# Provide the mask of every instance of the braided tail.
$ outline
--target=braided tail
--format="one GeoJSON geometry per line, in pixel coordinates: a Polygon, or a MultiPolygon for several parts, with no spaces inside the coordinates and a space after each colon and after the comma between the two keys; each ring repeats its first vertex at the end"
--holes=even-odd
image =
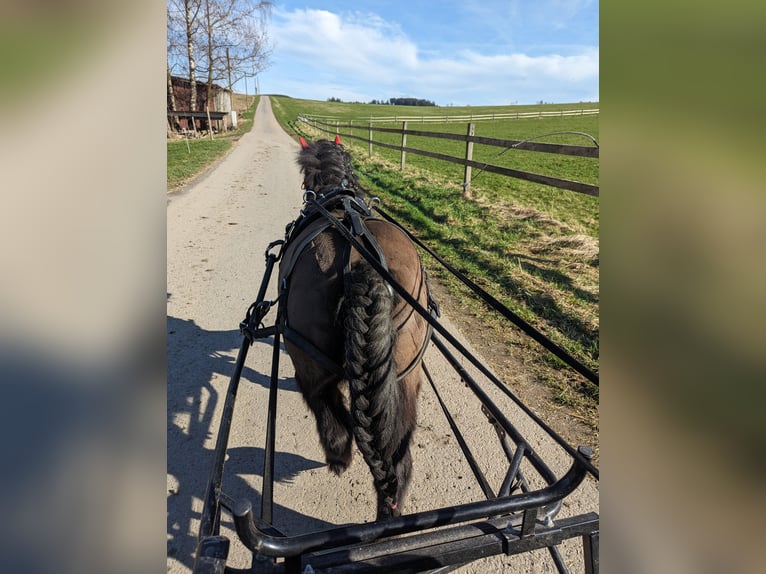
{"type": "Polygon", "coordinates": [[[394,457],[404,432],[402,418],[399,414],[401,402],[393,356],[396,332],[391,319],[392,297],[384,280],[365,260],[352,266],[346,286],[344,305],[346,376],[349,382],[351,411],[357,445],[371,471],[379,502],[395,509],[397,504],[396,496],[399,484],[394,467],[394,457]]]}

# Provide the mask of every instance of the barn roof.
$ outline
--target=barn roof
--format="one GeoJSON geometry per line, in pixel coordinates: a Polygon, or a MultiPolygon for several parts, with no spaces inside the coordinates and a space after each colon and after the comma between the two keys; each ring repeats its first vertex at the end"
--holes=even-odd
{"type": "MultiPolygon", "coordinates": [[[[190,80],[187,78],[176,76],[171,76],[171,80],[173,84],[183,84],[190,85],[190,80]]],[[[231,91],[227,89],[229,88],[225,88],[213,82],[212,87],[214,89],[225,91],[231,91]]],[[[207,83],[196,79],[196,84],[199,86],[206,86],[207,83]]]]}

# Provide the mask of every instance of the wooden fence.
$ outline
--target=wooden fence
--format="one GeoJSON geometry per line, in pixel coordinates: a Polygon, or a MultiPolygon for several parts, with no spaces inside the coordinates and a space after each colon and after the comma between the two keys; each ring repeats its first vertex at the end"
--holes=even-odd
{"type": "MultiPolygon", "coordinates": [[[[601,112],[597,107],[593,109],[565,110],[545,111],[517,112],[490,113],[482,114],[444,115],[409,115],[375,116],[352,118],[352,121],[359,121],[371,123],[397,123],[402,121],[428,123],[474,122],[481,121],[491,121],[505,119],[516,119],[597,115],[601,112]]],[[[304,118],[329,122],[337,118],[336,116],[322,115],[305,115],[304,118]]]]}
{"type": "Polygon", "coordinates": [[[582,146],[545,143],[521,140],[512,140],[484,137],[474,135],[475,123],[469,122],[465,135],[408,129],[407,124],[409,120],[403,120],[401,128],[375,127],[371,121],[365,126],[369,131],[369,138],[364,138],[353,134],[353,129],[359,129],[363,126],[350,120],[346,123],[322,121],[315,116],[299,116],[298,120],[305,123],[322,132],[340,134],[342,129],[350,130],[343,137],[368,143],[371,156],[373,145],[401,151],[401,170],[405,167],[407,153],[425,156],[448,162],[464,165],[464,196],[470,197],[471,169],[475,168],[485,171],[593,196],[599,196],[599,186],[595,185],[473,161],[473,144],[479,144],[504,148],[591,158],[599,158],[599,145],[592,139],[594,146],[582,146]],[[407,147],[407,135],[430,138],[454,140],[465,142],[465,156],[459,158],[435,152],[407,147]],[[373,132],[401,134],[401,146],[373,140],[373,132]]]}

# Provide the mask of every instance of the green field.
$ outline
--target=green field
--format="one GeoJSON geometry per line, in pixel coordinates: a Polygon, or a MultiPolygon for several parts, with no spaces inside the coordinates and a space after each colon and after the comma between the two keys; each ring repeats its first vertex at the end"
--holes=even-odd
{"type": "MultiPolygon", "coordinates": [[[[372,116],[462,115],[512,111],[593,109],[598,103],[527,106],[436,108],[323,102],[271,96],[272,108],[281,124],[292,133],[312,139],[335,136],[318,132],[296,119],[299,115],[332,116],[340,123],[359,122],[359,128],[341,128],[341,136],[354,161],[354,167],[364,187],[381,198],[383,207],[441,256],[595,372],[599,370],[599,199],[594,197],[473,169],[471,187],[474,199],[462,199],[463,166],[409,153],[403,173],[400,169],[400,152],[377,146],[369,158],[367,143],[352,139],[350,134],[367,139],[369,132],[365,118],[372,116]]],[[[427,260],[426,264],[448,291],[463,313],[482,329],[482,336],[497,340],[539,380],[549,384],[554,400],[573,408],[595,429],[597,425],[598,390],[534,343],[509,334],[508,324],[480,303],[455,280],[427,260]]],[[[553,132],[583,132],[598,140],[598,115],[476,121],[474,134],[495,138],[593,146],[592,141],[580,135],[567,134],[542,137],[553,132]]],[[[598,185],[599,181],[599,160],[493,147],[475,144],[473,157],[476,161],[598,185]]],[[[464,158],[466,143],[407,135],[407,146],[464,158]]],[[[468,123],[421,123],[409,120],[407,129],[465,134],[468,123]]],[[[373,140],[401,146],[401,135],[373,132],[373,140]]],[[[402,128],[400,122],[374,126],[402,128]]]]}
{"type": "MultiPolygon", "coordinates": [[[[597,104],[554,104],[538,106],[454,107],[418,107],[320,102],[272,96],[272,108],[279,122],[290,131],[303,133],[307,127],[295,121],[299,114],[332,115],[343,123],[367,116],[419,115],[432,116],[502,113],[510,111],[563,110],[598,107],[597,104]]],[[[514,197],[526,206],[544,211],[553,217],[585,226],[593,236],[598,236],[598,200],[571,192],[473,169],[472,187],[477,187],[494,199],[507,195],[511,189],[514,197]]],[[[511,119],[476,122],[474,135],[505,139],[532,140],[548,143],[565,143],[575,145],[592,145],[590,139],[572,134],[538,137],[556,132],[583,132],[598,140],[598,115],[521,119],[511,119]]],[[[597,159],[566,156],[518,150],[509,150],[476,144],[472,153],[475,161],[598,185],[599,167],[597,159]]],[[[458,185],[463,182],[463,166],[414,154],[407,154],[407,166],[426,170],[458,185]]],[[[435,139],[409,135],[406,146],[463,158],[466,144],[456,141],[435,139]]],[[[409,120],[408,129],[465,135],[467,123],[420,123],[409,120]]],[[[397,165],[400,161],[400,152],[381,147],[374,148],[374,155],[397,165]]],[[[374,131],[373,140],[401,146],[401,135],[374,131]]],[[[351,130],[341,129],[341,136],[352,135],[367,139],[370,132],[366,124],[351,130]]],[[[368,145],[346,137],[344,144],[357,147],[366,154],[368,145]]],[[[402,128],[400,123],[375,123],[375,127],[402,128]]]]}

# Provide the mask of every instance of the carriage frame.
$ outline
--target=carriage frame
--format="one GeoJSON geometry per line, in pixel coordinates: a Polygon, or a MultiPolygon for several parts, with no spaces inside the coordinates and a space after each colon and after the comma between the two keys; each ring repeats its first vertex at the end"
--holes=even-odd
{"type": "MultiPolygon", "coordinates": [[[[556,520],[563,501],[580,486],[588,474],[597,480],[599,472],[592,464],[592,450],[586,447],[573,448],[528,409],[498,378],[440,324],[434,312],[419,305],[347,228],[322,206],[322,196],[304,195],[305,203],[318,211],[346,239],[433,328],[432,344],[440,351],[481,404],[481,410],[495,430],[508,467],[498,493],[493,491],[443,401],[425,365],[425,376],[432,389],[486,500],[409,514],[386,520],[342,526],[289,537],[273,527],[274,466],[280,341],[282,335],[278,318],[273,325],[264,327],[262,322],[271,308],[280,302],[265,299],[274,266],[281,258],[286,241],[274,241],[265,250],[266,268],[255,302],[250,305],[240,326],[243,338],[225,400],[202,509],[194,570],[194,574],[214,574],[248,572],[255,574],[289,574],[383,572],[447,572],[479,559],[500,554],[512,555],[546,547],[557,570],[561,574],[569,572],[556,545],[568,539],[580,537],[586,574],[599,573],[599,516],[595,511],[556,520]],[[249,349],[255,340],[273,337],[273,343],[260,510],[257,515],[250,500],[232,498],[222,490],[224,464],[239,382],[249,349]],[[473,364],[489,381],[518,404],[566,451],[571,460],[569,470],[558,477],[461,363],[465,360],[473,364]],[[250,569],[234,569],[226,565],[231,541],[219,533],[222,510],[231,515],[240,543],[254,554],[250,569]],[[547,486],[533,490],[520,465],[525,459],[547,486]],[[463,357],[458,360],[445,341],[463,357]]],[[[412,240],[425,247],[374,202],[370,206],[378,215],[399,226],[412,240]]],[[[465,282],[458,272],[448,266],[449,271],[465,282]]]]}

